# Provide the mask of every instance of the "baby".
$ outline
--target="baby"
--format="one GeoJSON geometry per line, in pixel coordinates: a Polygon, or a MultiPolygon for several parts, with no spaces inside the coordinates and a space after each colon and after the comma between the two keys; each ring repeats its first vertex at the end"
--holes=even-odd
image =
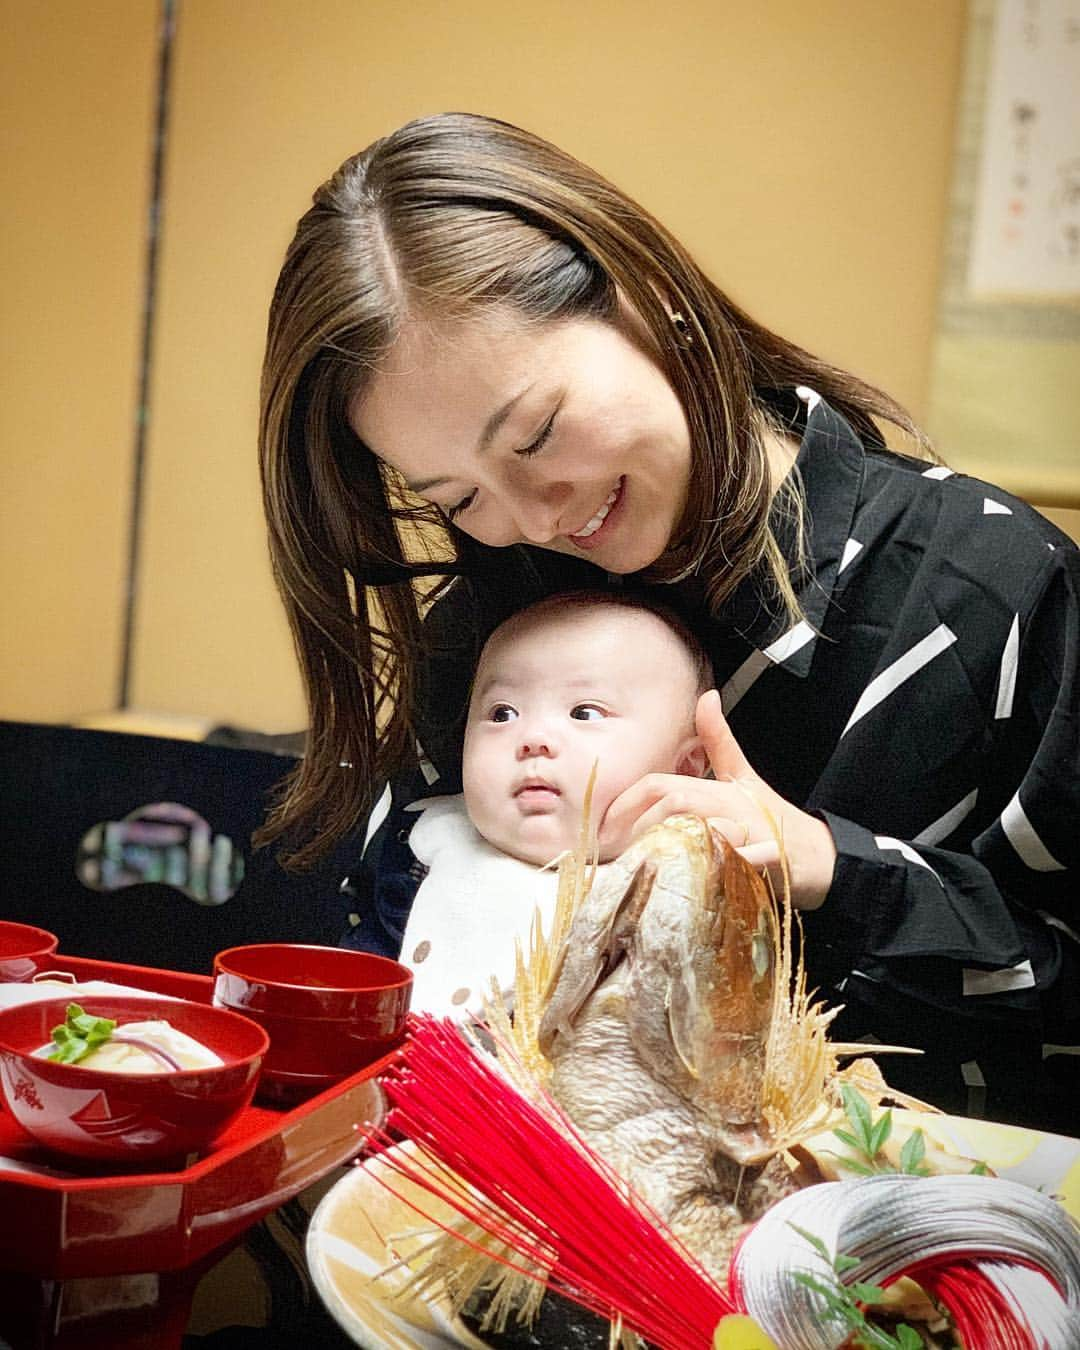
{"type": "Polygon", "coordinates": [[[414,972],[413,1009],[458,1015],[478,1009],[494,975],[505,990],[513,984],[515,936],[526,942],[535,909],[550,924],[557,884],[555,869],[539,870],[576,846],[581,831],[586,787],[596,765],[591,814],[598,822],[600,862],[615,858],[630,842],[605,828],[606,809],[623,791],[649,772],[702,776],[708,761],[693,721],[697,699],[713,680],[708,661],[695,639],[676,618],[632,598],[617,594],[576,593],[548,598],[510,618],[495,631],[483,649],[472,690],[463,751],[463,795],[425,800],[409,841],[415,857],[429,868],[409,915],[400,957],[414,972]]]}

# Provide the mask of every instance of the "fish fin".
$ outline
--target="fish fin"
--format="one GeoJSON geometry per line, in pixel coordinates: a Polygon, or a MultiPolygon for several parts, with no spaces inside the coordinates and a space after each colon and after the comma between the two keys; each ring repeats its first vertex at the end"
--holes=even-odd
{"type": "Polygon", "coordinates": [[[693,1031],[695,1020],[696,999],[691,984],[693,977],[689,969],[681,969],[669,979],[665,995],[665,1005],[671,1042],[677,1056],[691,1077],[695,1079],[700,1077],[693,1044],[693,1031]]]}
{"type": "Polygon", "coordinates": [[[571,1031],[576,1017],[590,997],[622,960],[629,949],[630,941],[651,893],[657,870],[655,864],[647,859],[638,866],[620,899],[613,907],[610,915],[587,948],[568,953],[565,949],[560,953],[558,979],[540,1025],[540,1049],[547,1055],[556,1036],[571,1031]]]}
{"type": "Polygon", "coordinates": [[[623,896],[615,908],[608,926],[605,956],[605,964],[610,971],[627,951],[633,935],[636,930],[649,898],[657,875],[657,865],[647,858],[638,866],[623,896]]]}

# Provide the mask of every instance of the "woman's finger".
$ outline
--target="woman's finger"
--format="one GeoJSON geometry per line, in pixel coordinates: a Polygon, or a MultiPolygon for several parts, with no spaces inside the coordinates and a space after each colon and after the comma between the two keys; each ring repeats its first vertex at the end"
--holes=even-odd
{"type": "Polygon", "coordinates": [[[630,837],[635,839],[652,826],[660,824],[670,816],[694,810],[691,806],[686,805],[682,793],[675,793],[664,796],[630,823],[630,837]]]}
{"type": "Polygon", "coordinates": [[[748,820],[708,816],[708,823],[715,833],[722,835],[729,843],[739,849],[749,845],[754,835],[754,828],[748,820]]]}
{"type": "Polygon", "coordinates": [[[609,806],[601,822],[601,830],[628,834],[645,812],[658,803],[667,799],[673,801],[678,799],[686,786],[699,781],[672,774],[649,774],[640,779],[616,797],[609,806]]]}
{"type": "Polygon", "coordinates": [[[781,862],[779,845],[774,838],[764,840],[754,841],[741,846],[736,845],[736,852],[748,863],[753,867],[770,868],[778,868],[781,862]]]}
{"type": "Polygon", "coordinates": [[[716,690],[709,690],[699,697],[696,712],[696,729],[704,745],[713,771],[718,779],[725,778],[737,779],[756,776],[731,730],[723,713],[720,695],[716,690]]]}
{"type": "MultiPolygon", "coordinates": [[[[645,828],[675,814],[688,813],[729,821],[754,821],[758,815],[751,797],[736,783],[667,775],[642,780],[624,793],[613,802],[604,819],[604,828],[613,832],[624,831],[632,832],[635,837],[645,828]]],[[[745,842],[741,827],[736,831],[735,842],[745,842]]],[[[751,835],[761,831],[751,826],[751,835]]]]}

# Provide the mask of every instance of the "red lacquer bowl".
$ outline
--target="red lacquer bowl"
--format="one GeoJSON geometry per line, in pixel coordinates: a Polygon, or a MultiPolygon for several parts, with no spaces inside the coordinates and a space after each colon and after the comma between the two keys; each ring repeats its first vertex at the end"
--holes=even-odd
{"type": "Polygon", "coordinates": [[[29,980],[41,966],[42,960],[56,951],[58,944],[57,936],[33,925],[9,921],[0,921],[0,982],[21,982],[29,980]]]}
{"type": "Polygon", "coordinates": [[[30,1136],[59,1153],[90,1159],[138,1162],[177,1157],[204,1150],[251,1101],[268,1043],[266,1032],[246,1018],[204,1004],[139,997],[92,996],[80,1001],[85,1012],[125,1023],[160,1018],[211,1048],[225,1063],[208,1068],[146,1074],[125,1074],[54,1062],[32,1053],[50,1041],[52,1028],[63,1022],[70,999],[54,999],[0,1010],[0,1087],[9,1110],[30,1136]]]}
{"type": "Polygon", "coordinates": [[[396,961],[358,951],[300,944],[272,943],[235,947],[217,954],[214,964],[214,1004],[239,1012],[259,1023],[271,1036],[259,1088],[260,1096],[293,1101],[332,1085],[389,1052],[403,1038],[412,985],[412,972],[396,961]]]}

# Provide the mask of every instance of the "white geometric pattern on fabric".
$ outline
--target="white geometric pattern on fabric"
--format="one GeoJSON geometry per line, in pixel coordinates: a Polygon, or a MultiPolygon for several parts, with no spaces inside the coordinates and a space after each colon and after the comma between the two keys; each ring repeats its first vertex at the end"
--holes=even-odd
{"type": "Polygon", "coordinates": [[[387,784],[371,811],[368,820],[363,844],[362,857],[366,851],[374,835],[384,821],[390,809],[392,794],[389,784],[387,784]]]}
{"type": "Polygon", "coordinates": [[[962,976],[962,992],[965,997],[991,995],[1014,990],[1034,987],[1036,983],[1030,960],[1026,960],[1012,967],[995,971],[987,971],[963,967],[962,976]]]}
{"type": "Polygon", "coordinates": [[[863,717],[890,695],[902,684],[958,640],[955,633],[945,624],[941,624],[873,679],[869,683],[858,700],[841,735],[842,737],[863,717]]]}
{"type": "Polygon", "coordinates": [[[842,573],[854,559],[863,549],[863,544],[853,537],[846,540],[838,569],[838,574],[842,573]]]}
{"type": "Polygon", "coordinates": [[[887,836],[874,836],[875,843],[879,849],[898,851],[907,860],[924,868],[931,873],[944,890],[944,884],[935,869],[907,842],[887,836]]]}
{"type": "Polygon", "coordinates": [[[986,497],[983,503],[983,515],[990,515],[997,514],[1004,515],[1012,515],[1013,513],[1010,507],[991,498],[986,497]]]}
{"type": "Polygon", "coordinates": [[[762,650],[754,650],[733,673],[721,690],[722,710],[727,717],[736,705],[760,676],[773,664],[762,650]]]}
{"type": "Polygon", "coordinates": [[[1019,649],[1019,614],[1014,616],[1002,654],[994,717],[999,720],[1011,717],[1017,676],[1019,649]]]}
{"type": "Polygon", "coordinates": [[[1027,867],[1037,872],[1065,871],[1065,865],[1059,862],[1045,846],[1025,812],[1017,792],[1004,809],[1000,818],[1003,831],[1017,854],[1027,867]]]}
{"type": "Polygon", "coordinates": [[[780,664],[789,657],[813,640],[816,636],[814,629],[805,621],[801,621],[764,649],[764,655],[775,664],[780,664]]]}
{"type": "Polygon", "coordinates": [[[805,621],[801,621],[763,650],[754,650],[735,671],[720,691],[723,711],[726,717],[758,678],[772,665],[778,665],[814,640],[817,635],[814,629],[805,621]]]}
{"type": "Polygon", "coordinates": [[[938,465],[924,471],[922,476],[931,479],[943,480],[953,476],[955,471],[943,465],[938,465]]]}
{"type": "Polygon", "coordinates": [[[978,788],[971,791],[959,802],[914,836],[913,843],[935,845],[950,835],[974,808],[978,795],[978,788]]]}

